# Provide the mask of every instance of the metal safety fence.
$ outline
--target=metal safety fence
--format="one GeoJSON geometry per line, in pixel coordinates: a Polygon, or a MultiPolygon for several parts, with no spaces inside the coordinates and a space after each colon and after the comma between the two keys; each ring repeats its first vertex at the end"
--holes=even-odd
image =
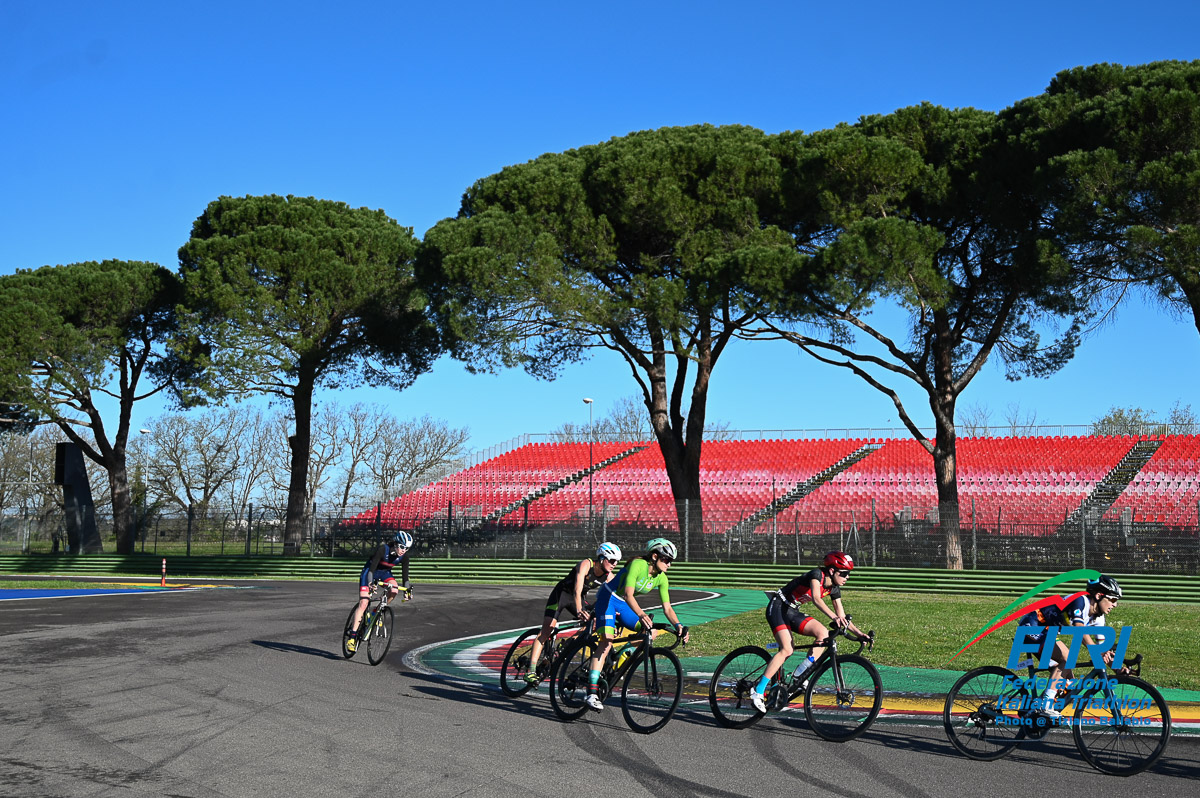
{"type": "MultiPolygon", "coordinates": [[[[304,516],[299,537],[287,541],[283,508],[251,505],[240,508],[191,508],[187,511],[158,511],[135,519],[134,553],[192,556],[294,556],[364,559],[399,527],[415,535],[415,558],[565,559],[589,556],[603,540],[614,542],[629,556],[642,552],[649,538],[664,536],[676,542],[682,561],[812,565],[828,550],[847,550],[863,566],[952,568],[971,570],[1061,570],[1080,567],[1126,573],[1200,574],[1200,531],[1196,527],[1085,518],[1049,524],[1021,522],[1015,512],[998,525],[975,522],[942,523],[936,508],[909,507],[886,514],[847,508],[806,515],[794,508],[764,520],[755,515],[760,508],[708,503],[701,506],[684,504],[683,511],[664,518],[658,505],[644,509],[604,507],[549,521],[518,512],[498,521],[486,519],[480,508],[447,507],[443,513],[417,518],[385,518],[381,508],[348,508],[343,512],[324,512],[316,505],[304,516]]],[[[0,517],[0,554],[66,552],[64,519],[53,514],[37,518],[11,513],[0,517]]],[[[117,550],[110,517],[97,517],[105,552],[117,550]]]]}

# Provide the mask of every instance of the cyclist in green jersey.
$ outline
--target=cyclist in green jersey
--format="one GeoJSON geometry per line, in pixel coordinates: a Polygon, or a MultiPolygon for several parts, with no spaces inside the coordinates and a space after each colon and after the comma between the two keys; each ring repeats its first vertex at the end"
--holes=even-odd
{"type": "Polygon", "coordinates": [[[676,546],[666,538],[657,538],[648,542],[646,555],[635,558],[616,576],[599,589],[595,606],[599,646],[589,665],[588,693],[585,701],[592,710],[598,711],[604,708],[596,693],[600,673],[611,650],[619,627],[635,630],[651,626],[651,619],[637,602],[636,595],[649,593],[657,587],[664,613],[679,633],[682,627],[670,603],[667,573],[677,554],[676,546]]]}

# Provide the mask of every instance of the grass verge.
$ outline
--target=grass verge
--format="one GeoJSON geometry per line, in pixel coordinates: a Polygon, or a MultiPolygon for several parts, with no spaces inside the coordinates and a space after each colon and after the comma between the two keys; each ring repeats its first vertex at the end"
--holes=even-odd
{"type": "MultiPolygon", "coordinates": [[[[861,629],[876,631],[877,640],[870,660],[881,665],[965,671],[983,665],[1005,665],[1012,642],[1013,626],[1003,627],[951,660],[1008,601],[1002,597],[946,596],[875,591],[845,592],[842,603],[861,629]]],[[[1200,676],[1194,665],[1200,658],[1200,639],[1186,631],[1200,626],[1200,606],[1122,602],[1109,617],[1109,624],[1119,631],[1124,624],[1133,627],[1127,656],[1144,654],[1142,676],[1158,687],[1200,690],[1200,676]]],[[[687,652],[688,656],[719,656],[742,645],[765,645],[773,641],[761,609],[695,626],[687,652]]],[[[1080,658],[1080,673],[1088,660],[1085,652],[1080,658]]]]}

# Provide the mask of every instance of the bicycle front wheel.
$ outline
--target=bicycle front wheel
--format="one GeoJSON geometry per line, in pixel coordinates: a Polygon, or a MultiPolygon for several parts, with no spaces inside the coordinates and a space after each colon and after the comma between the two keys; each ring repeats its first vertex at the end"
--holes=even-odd
{"type": "Polygon", "coordinates": [[[348,659],[353,657],[355,651],[349,648],[348,643],[351,636],[355,613],[357,609],[357,603],[351,610],[347,618],[343,633],[342,644],[342,650],[344,658],[348,659]]]}
{"type": "Polygon", "coordinates": [[[595,640],[589,636],[581,635],[569,642],[554,672],[549,687],[552,709],[558,717],[564,720],[572,720],[579,717],[587,711],[585,700],[587,693],[589,663],[595,648],[595,640]]]}
{"type": "Polygon", "coordinates": [[[639,733],[650,734],[664,727],[673,716],[681,699],[682,683],[682,670],[678,659],[672,651],[652,647],[648,656],[634,655],[638,658],[631,664],[622,688],[622,712],[629,727],[639,733]]]}
{"type": "Polygon", "coordinates": [[[709,685],[709,704],[715,718],[724,727],[736,729],[748,727],[763,717],[763,713],[758,712],[751,703],[750,694],[760,680],[771,657],[764,649],[756,646],[744,646],[729,653],[721,661],[712,675],[709,685]]]}
{"type": "Polygon", "coordinates": [[[987,761],[998,759],[1008,753],[1026,736],[1018,712],[1027,708],[1029,693],[1013,687],[1014,676],[1011,671],[995,666],[987,666],[970,671],[961,676],[947,694],[943,714],[943,723],[947,736],[953,747],[971,759],[987,761]]]}
{"type": "Polygon", "coordinates": [[[1144,771],[1163,755],[1170,735],[1171,719],[1167,704],[1157,689],[1139,678],[1128,676],[1115,676],[1116,686],[1110,691],[1097,691],[1077,701],[1074,715],[1073,732],[1076,744],[1084,759],[1096,769],[1109,774],[1127,776],[1144,771]]]}
{"type": "Polygon", "coordinates": [[[384,607],[376,616],[366,639],[368,661],[372,665],[376,665],[383,660],[390,646],[393,636],[394,614],[390,607],[384,607]]]}
{"type": "Polygon", "coordinates": [[[841,742],[851,740],[863,733],[875,720],[880,710],[883,698],[881,679],[874,665],[858,655],[839,655],[836,660],[828,659],[809,677],[805,695],[805,716],[812,730],[826,740],[841,742]]]}
{"type": "MultiPolygon", "coordinates": [[[[515,640],[505,656],[501,671],[501,688],[505,695],[515,698],[523,695],[535,685],[525,681],[525,676],[536,666],[531,661],[531,652],[533,644],[540,632],[540,627],[528,630],[515,640]]],[[[541,658],[543,662],[550,659],[544,653],[541,658]]]]}

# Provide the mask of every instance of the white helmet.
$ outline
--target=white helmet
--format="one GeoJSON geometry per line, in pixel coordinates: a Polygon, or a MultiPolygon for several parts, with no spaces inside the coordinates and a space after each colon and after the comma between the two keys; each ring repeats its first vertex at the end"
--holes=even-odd
{"type": "Polygon", "coordinates": [[[677,559],[677,548],[671,541],[665,538],[656,538],[649,541],[647,545],[647,554],[657,553],[662,557],[666,557],[672,560],[677,559]]]}
{"type": "Polygon", "coordinates": [[[622,553],[619,547],[612,543],[608,542],[604,542],[598,548],[596,552],[597,557],[609,559],[615,563],[619,561],[622,557],[622,553]]]}

